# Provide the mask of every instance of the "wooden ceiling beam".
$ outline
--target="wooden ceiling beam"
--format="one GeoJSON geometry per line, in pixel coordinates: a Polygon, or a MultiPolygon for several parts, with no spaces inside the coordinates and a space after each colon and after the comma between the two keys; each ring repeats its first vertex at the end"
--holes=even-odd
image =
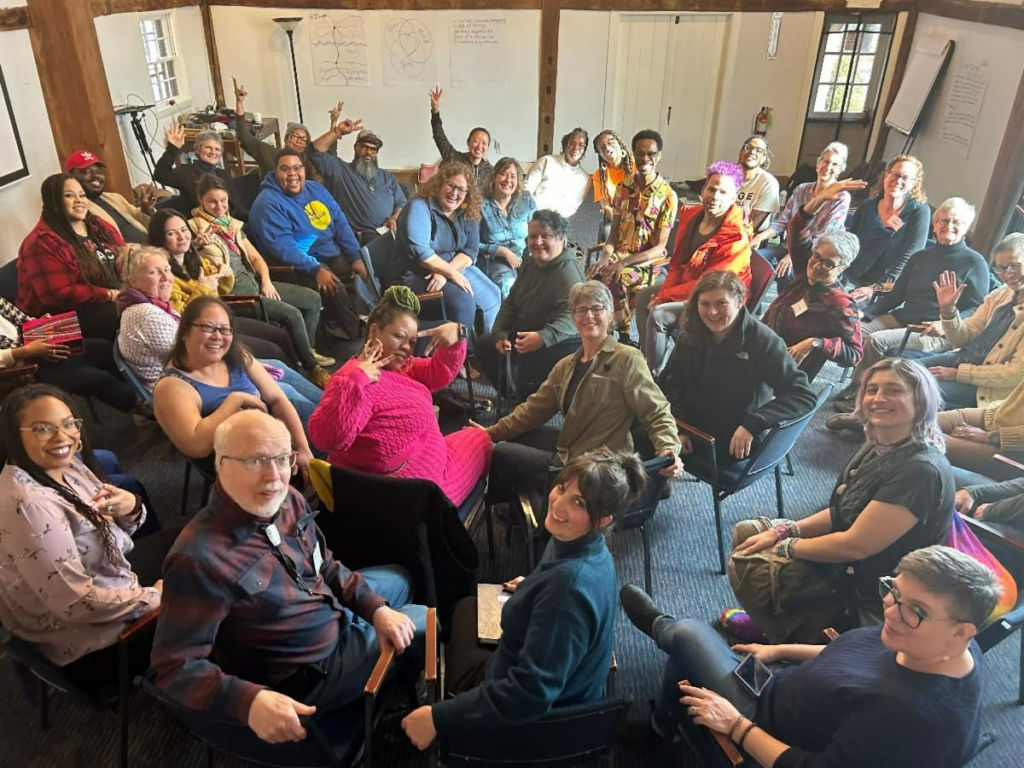
{"type": "Polygon", "coordinates": [[[1020,30],[1024,29],[1024,7],[1004,4],[980,2],[976,0],[915,0],[918,12],[931,14],[966,21],[1012,28],[1020,30]]]}

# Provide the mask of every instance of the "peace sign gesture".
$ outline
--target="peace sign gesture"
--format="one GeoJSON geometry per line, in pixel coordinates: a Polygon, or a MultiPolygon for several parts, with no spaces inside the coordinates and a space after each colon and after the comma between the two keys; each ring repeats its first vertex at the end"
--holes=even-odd
{"type": "Polygon", "coordinates": [[[950,316],[955,311],[956,305],[967,284],[957,285],[957,277],[954,271],[946,270],[941,273],[938,282],[933,282],[933,286],[942,316],[950,316]]]}
{"type": "Polygon", "coordinates": [[[358,356],[359,361],[358,366],[366,375],[372,384],[379,381],[381,374],[381,370],[387,366],[394,359],[394,355],[383,356],[383,343],[378,339],[369,339],[358,356]]]}

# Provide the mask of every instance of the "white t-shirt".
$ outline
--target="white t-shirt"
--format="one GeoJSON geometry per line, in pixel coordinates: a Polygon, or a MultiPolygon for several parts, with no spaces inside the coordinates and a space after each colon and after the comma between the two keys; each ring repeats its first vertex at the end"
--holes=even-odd
{"type": "MultiPolygon", "coordinates": [[[[780,211],[779,185],[777,179],[763,168],[758,168],[752,177],[741,186],[737,194],[737,203],[744,211],[747,217],[751,217],[753,211],[762,211],[774,214],[780,211]]],[[[768,216],[761,228],[767,227],[772,216],[768,216]]]]}
{"type": "Polygon", "coordinates": [[[525,188],[533,195],[538,209],[552,209],[568,219],[576,212],[584,200],[592,176],[582,169],[581,165],[571,166],[565,161],[563,155],[549,155],[541,158],[534,164],[525,180],[525,188]]]}

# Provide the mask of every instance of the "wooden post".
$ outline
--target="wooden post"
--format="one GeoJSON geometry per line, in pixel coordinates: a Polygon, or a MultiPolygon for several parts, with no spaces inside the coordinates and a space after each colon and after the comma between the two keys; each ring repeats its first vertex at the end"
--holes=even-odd
{"type": "Polygon", "coordinates": [[[537,158],[549,154],[553,151],[554,139],[554,124],[556,92],[560,12],[558,0],[543,0],[541,17],[539,77],[539,98],[537,158]]]}
{"type": "Polygon", "coordinates": [[[200,7],[205,38],[209,66],[217,104],[223,106],[234,107],[234,100],[229,105],[225,98],[214,27],[212,20],[211,9],[209,0],[201,0],[200,7]]]}
{"type": "Polygon", "coordinates": [[[29,35],[60,163],[75,150],[87,149],[97,154],[106,163],[108,188],[133,199],[130,178],[111,100],[90,4],[81,0],[28,0],[27,4],[30,20],[29,35]]]}
{"type": "Polygon", "coordinates": [[[1024,181],[1024,74],[1022,74],[989,184],[971,242],[972,248],[990,259],[992,249],[1001,237],[1013,212],[1013,207],[1018,201],[1024,181]]]}

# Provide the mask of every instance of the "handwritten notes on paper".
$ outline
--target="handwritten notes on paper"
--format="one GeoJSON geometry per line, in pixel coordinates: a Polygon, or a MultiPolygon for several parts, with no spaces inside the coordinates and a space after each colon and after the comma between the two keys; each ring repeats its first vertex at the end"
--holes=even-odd
{"type": "Polygon", "coordinates": [[[505,88],[508,84],[508,70],[514,64],[506,43],[506,32],[507,18],[501,14],[488,14],[457,17],[452,20],[451,31],[450,61],[452,88],[492,87],[505,88]]]}
{"type": "Polygon", "coordinates": [[[396,13],[380,11],[379,15],[381,24],[382,44],[381,54],[385,86],[436,86],[438,82],[438,67],[432,17],[430,13],[396,13]]]}
{"type": "Polygon", "coordinates": [[[367,38],[362,14],[355,13],[336,13],[314,13],[309,16],[309,35],[314,83],[318,86],[357,86],[366,87],[370,85],[367,38]]]}
{"type": "Polygon", "coordinates": [[[961,63],[958,67],[950,89],[940,129],[940,141],[948,146],[962,158],[967,159],[970,153],[979,115],[989,79],[989,66],[986,59],[978,63],[961,63]]]}

